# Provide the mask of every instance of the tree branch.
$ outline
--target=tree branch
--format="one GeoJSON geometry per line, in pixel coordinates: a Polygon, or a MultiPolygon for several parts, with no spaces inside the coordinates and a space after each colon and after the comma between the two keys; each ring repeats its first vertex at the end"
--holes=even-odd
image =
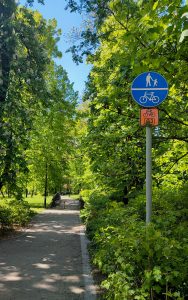
{"type": "Polygon", "coordinates": [[[184,122],[183,121],[178,119],[171,116],[170,115],[164,108],[159,108],[159,110],[164,112],[169,118],[170,119],[176,122],[185,126],[188,126],[188,124],[184,122]]]}
{"type": "Polygon", "coordinates": [[[159,180],[165,176],[169,174],[170,170],[183,158],[188,155],[188,152],[186,152],[186,153],[176,159],[170,167],[164,171],[163,175],[156,179],[158,179],[159,180]]]}

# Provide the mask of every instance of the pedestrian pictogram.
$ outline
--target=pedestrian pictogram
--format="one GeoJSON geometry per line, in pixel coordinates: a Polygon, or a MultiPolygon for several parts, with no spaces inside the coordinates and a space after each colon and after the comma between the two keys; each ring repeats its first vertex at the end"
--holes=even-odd
{"type": "Polygon", "coordinates": [[[156,72],[146,72],[141,74],[135,78],[132,84],[131,90],[133,98],[137,103],[143,107],[155,107],[162,103],[167,96],[168,94],[168,84],[164,77],[158,73],[156,72]]]}
{"type": "Polygon", "coordinates": [[[153,79],[150,73],[148,73],[146,77],[146,87],[149,87],[147,86],[151,87],[152,85],[151,81],[153,81],[153,87],[156,87],[158,85],[158,81],[155,77],[155,79],[153,79]]]}
{"type": "Polygon", "coordinates": [[[142,108],[140,111],[140,125],[143,126],[157,126],[159,122],[158,111],[158,109],[156,108],[142,108]]]}

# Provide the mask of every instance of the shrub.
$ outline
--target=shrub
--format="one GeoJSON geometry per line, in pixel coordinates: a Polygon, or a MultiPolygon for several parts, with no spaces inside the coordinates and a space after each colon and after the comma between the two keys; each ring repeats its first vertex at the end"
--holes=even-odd
{"type": "Polygon", "coordinates": [[[12,226],[11,215],[11,211],[9,207],[4,207],[0,206],[0,221],[1,231],[3,231],[7,228],[11,228],[12,226]]]}
{"type": "MultiPolygon", "coordinates": [[[[92,190],[94,191],[87,192],[87,197],[85,196],[84,199],[84,208],[81,212],[81,216],[86,225],[88,235],[92,238],[99,225],[99,221],[100,223],[103,219],[102,216],[103,210],[108,204],[109,203],[109,199],[106,194],[96,190],[92,190]],[[101,212],[100,216],[96,224],[96,219],[101,212]]],[[[82,195],[84,194],[85,195],[84,192],[82,195]]]]}
{"type": "Polygon", "coordinates": [[[187,187],[181,190],[166,190],[160,191],[156,190],[153,199],[153,222],[147,226],[145,224],[145,198],[142,194],[133,200],[125,207],[119,203],[109,201],[107,196],[97,192],[91,193],[87,205],[87,214],[86,223],[91,240],[91,252],[93,261],[108,278],[101,284],[106,290],[104,298],[121,300],[122,299],[154,300],[173,299],[180,300],[187,299],[188,295],[187,283],[187,258],[188,252],[187,239],[187,223],[186,219],[187,209],[187,187]]]}
{"type": "Polygon", "coordinates": [[[31,218],[33,215],[33,213],[30,208],[29,204],[25,201],[18,201],[12,200],[14,201],[10,201],[9,205],[11,209],[11,219],[13,223],[13,224],[23,226],[27,225],[31,219],[31,218]]]}
{"type": "Polygon", "coordinates": [[[7,202],[4,206],[0,206],[0,221],[1,231],[3,231],[6,229],[11,229],[16,225],[20,226],[24,226],[29,223],[30,220],[33,215],[33,210],[32,212],[27,202],[23,201],[14,200],[7,202]]]}

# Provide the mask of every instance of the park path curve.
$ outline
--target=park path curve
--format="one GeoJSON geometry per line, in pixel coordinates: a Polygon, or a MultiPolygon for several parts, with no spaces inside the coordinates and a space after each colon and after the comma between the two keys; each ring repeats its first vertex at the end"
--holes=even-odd
{"type": "Polygon", "coordinates": [[[84,227],[80,222],[78,201],[72,200],[63,196],[62,202],[58,208],[48,209],[35,217],[30,227],[23,233],[9,239],[0,241],[0,300],[92,300],[96,299],[95,287],[90,272],[87,249],[87,240],[85,236],[84,227]],[[62,206],[65,199],[66,205],[65,210],[62,206]]]}

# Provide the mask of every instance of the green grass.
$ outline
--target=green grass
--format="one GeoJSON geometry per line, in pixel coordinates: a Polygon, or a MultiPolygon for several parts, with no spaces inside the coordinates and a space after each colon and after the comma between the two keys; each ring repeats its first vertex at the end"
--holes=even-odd
{"type": "MultiPolygon", "coordinates": [[[[23,199],[28,202],[31,208],[34,212],[38,213],[44,210],[44,196],[43,196],[39,194],[37,195],[32,196],[34,197],[29,196],[26,198],[23,199]]],[[[2,198],[4,197],[0,196],[0,204],[2,205],[11,200],[13,199],[8,197],[2,198]]],[[[48,208],[50,204],[52,199],[52,195],[50,196],[48,196],[46,200],[47,204],[47,206],[48,208]]]]}
{"type": "Polygon", "coordinates": [[[74,194],[72,195],[71,193],[70,198],[74,200],[79,200],[80,196],[79,194],[74,194]]]}
{"type": "MultiPolygon", "coordinates": [[[[40,195],[35,195],[32,197],[28,196],[28,197],[24,199],[24,200],[28,202],[32,210],[33,210],[38,213],[42,211],[43,209],[44,211],[44,196],[40,195]]],[[[52,196],[47,196],[46,201],[47,206],[48,208],[52,200],[52,196]]]]}

